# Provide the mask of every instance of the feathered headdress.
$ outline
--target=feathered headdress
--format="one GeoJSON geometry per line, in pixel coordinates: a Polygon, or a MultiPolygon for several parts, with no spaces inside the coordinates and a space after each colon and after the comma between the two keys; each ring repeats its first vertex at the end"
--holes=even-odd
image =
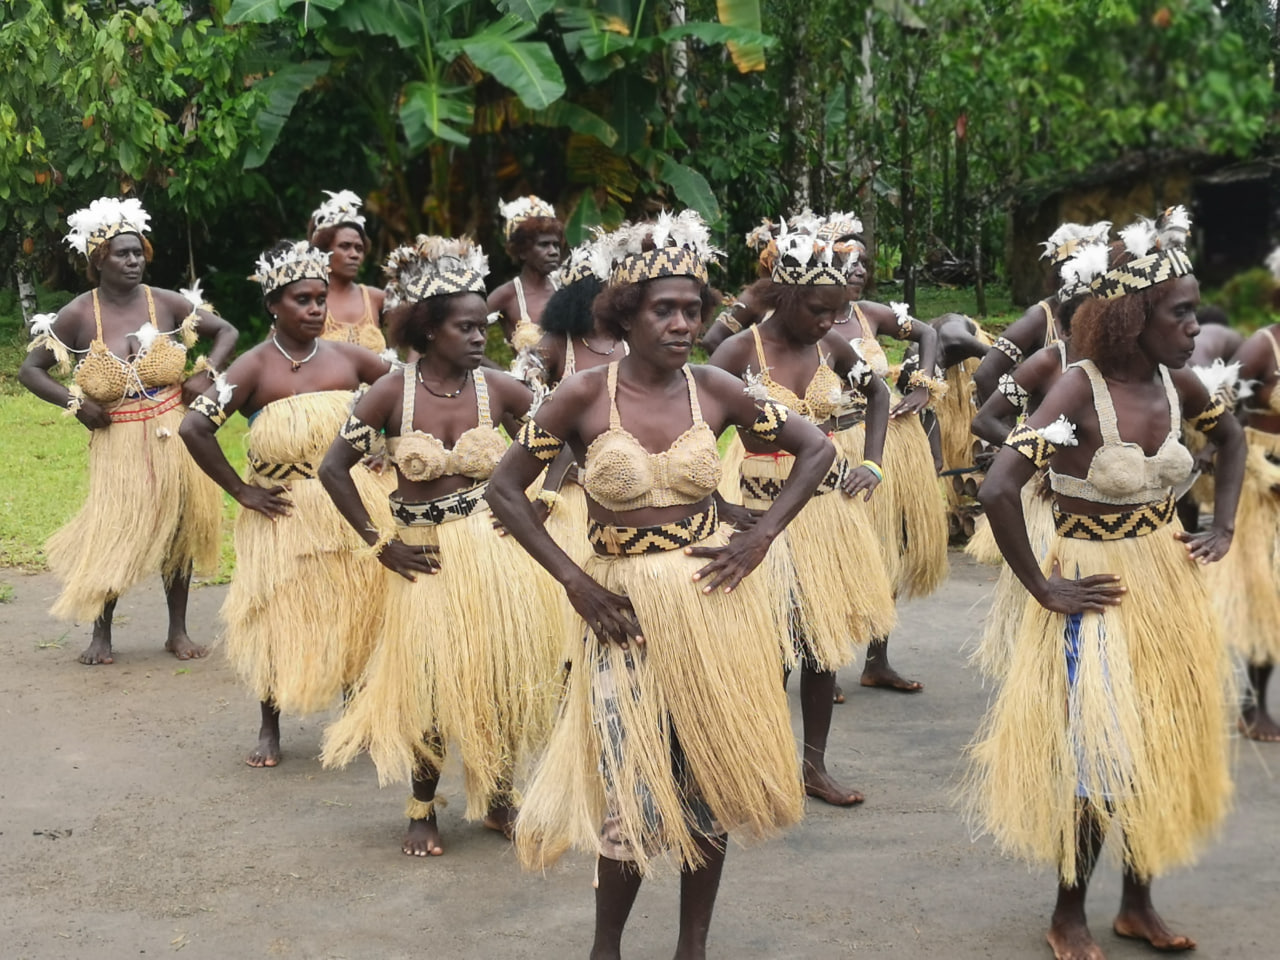
{"type": "Polygon", "coordinates": [[[1100,221],[1092,224],[1082,224],[1071,222],[1061,224],[1042,245],[1044,249],[1040,259],[1049,259],[1052,265],[1056,267],[1074,255],[1081,246],[1107,242],[1112,224],[1110,221],[1100,221]]]}
{"type": "Polygon", "coordinates": [[[531,219],[542,218],[558,220],[553,206],[535,195],[526,195],[509,202],[498,202],[499,213],[505,222],[503,227],[505,239],[509,240],[521,224],[531,219]]]}
{"type": "Polygon", "coordinates": [[[771,278],[774,282],[791,285],[820,286],[831,285],[844,286],[846,281],[844,271],[835,264],[835,246],[833,241],[820,238],[802,227],[796,230],[783,221],[780,232],[776,239],[778,256],[771,272],[771,278]]]}
{"type": "Polygon", "coordinates": [[[330,199],[322,203],[312,214],[312,221],[314,230],[345,224],[354,224],[362,228],[365,224],[365,218],[359,211],[362,205],[361,197],[349,190],[343,190],[336,192],[324,190],[330,199]]]}
{"type": "Polygon", "coordinates": [[[1276,247],[1268,256],[1265,261],[1265,265],[1269,270],[1276,281],[1280,283],[1280,247],[1276,247]]]}
{"type": "Polygon", "coordinates": [[[486,290],[485,279],[489,273],[488,258],[470,237],[448,238],[437,236],[419,235],[413,244],[400,246],[391,252],[384,263],[384,272],[389,281],[386,288],[387,307],[393,307],[404,301],[414,302],[432,297],[469,292],[484,294],[486,290]]]}
{"type": "Polygon", "coordinates": [[[676,214],[663,210],[654,221],[628,224],[601,239],[600,263],[607,256],[611,264],[609,283],[616,285],[666,277],[687,276],[706,284],[708,277],[708,264],[717,261],[723,253],[712,244],[708,226],[696,211],[686,210],[676,214]]]}
{"type": "Polygon", "coordinates": [[[1110,250],[1104,234],[1103,239],[1085,243],[1077,247],[1075,253],[1059,267],[1060,285],[1057,295],[1059,301],[1064,302],[1079,295],[1089,292],[1092,281],[1108,271],[1110,250]]]}
{"type": "Polygon", "coordinates": [[[833,242],[861,235],[863,230],[862,222],[853,212],[834,212],[827,215],[822,224],[816,232],[819,237],[833,242]]]}
{"type": "Polygon", "coordinates": [[[580,244],[571,251],[567,259],[560,269],[560,280],[563,285],[567,286],[586,278],[593,277],[603,282],[608,280],[612,264],[610,260],[606,233],[601,227],[593,227],[591,239],[580,244]]]}
{"type": "Polygon", "coordinates": [[[1132,258],[1129,262],[1109,270],[1092,280],[1089,289],[1101,299],[1115,299],[1193,272],[1192,264],[1185,251],[1185,244],[1190,228],[1190,218],[1183,206],[1166,209],[1157,222],[1142,216],[1119,232],[1125,249],[1132,258]]]}
{"type": "Polygon", "coordinates": [[[137,198],[102,197],[92,201],[88,207],[76,211],[67,217],[69,230],[64,240],[69,246],[87,257],[103,244],[116,236],[131,233],[141,236],[149,231],[150,216],[137,198]]]}
{"type": "Polygon", "coordinates": [[[255,273],[248,278],[261,284],[264,297],[294,282],[305,279],[318,279],[328,282],[330,254],[314,247],[305,241],[297,241],[278,253],[265,252],[258,258],[255,273]]]}

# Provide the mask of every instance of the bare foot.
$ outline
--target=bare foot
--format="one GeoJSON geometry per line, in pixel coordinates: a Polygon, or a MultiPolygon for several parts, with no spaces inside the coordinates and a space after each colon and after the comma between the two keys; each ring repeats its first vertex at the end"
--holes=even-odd
{"type": "Polygon", "coordinates": [[[273,737],[267,734],[262,734],[257,746],[246,758],[246,764],[254,768],[275,767],[280,763],[281,757],[280,745],[278,735],[273,737]]]}
{"type": "Polygon", "coordinates": [[[869,664],[864,668],[860,682],[862,687],[875,687],[910,693],[921,692],[925,686],[921,682],[904,678],[891,667],[886,665],[873,666],[869,664]]]}
{"type": "MultiPolygon", "coordinates": [[[[1238,729],[1245,736],[1256,741],[1267,742],[1280,742],[1280,726],[1273,720],[1269,714],[1255,707],[1242,708],[1241,716],[1238,722],[1238,729]]],[[[82,657],[80,662],[88,662],[82,657]]]]}
{"type": "Polygon", "coordinates": [[[95,635],[90,644],[78,659],[81,664],[89,665],[108,664],[114,663],[111,640],[99,637],[95,635]]]}
{"type": "Polygon", "coordinates": [[[402,843],[402,852],[407,855],[416,857],[439,856],[444,853],[434,812],[428,819],[411,819],[402,843]]]}
{"type": "Polygon", "coordinates": [[[1181,952],[1195,949],[1197,945],[1191,938],[1172,933],[1153,907],[1142,909],[1138,908],[1123,910],[1116,918],[1113,925],[1114,932],[1121,937],[1146,941],[1156,950],[1164,952],[1181,952]]]}
{"type": "Polygon", "coordinates": [[[846,702],[846,696],[840,684],[836,683],[833,689],[833,703],[838,704],[842,704],[846,702]]]}
{"type": "Polygon", "coordinates": [[[185,633],[169,636],[165,644],[164,649],[171,653],[178,659],[182,661],[202,658],[207,655],[207,648],[194,644],[185,633]]]}
{"type": "Polygon", "coordinates": [[[513,839],[517,812],[516,807],[505,805],[492,807],[483,821],[483,825],[490,830],[501,833],[509,840],[513,839]]]}
{"type": "Polygon", "coordinates": [[[849,807],[864,803],[865,797],[858,791],[841,785],[824,769],[819,769],[806,761],[804,768],[804,785],[806,794],[838,807],[849,807]]]}
{"type": "Polygon", "coordinates": [[[1056,960],[1106,960],[1102,950],[1092,937],[1083,919],[1060,921],[1055,919],[1045,938],[1053,950],[1056,960]]]}

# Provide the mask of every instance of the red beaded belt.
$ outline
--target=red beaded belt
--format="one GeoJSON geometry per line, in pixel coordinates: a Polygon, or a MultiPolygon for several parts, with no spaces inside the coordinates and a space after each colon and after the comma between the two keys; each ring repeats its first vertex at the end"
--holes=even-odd
{"type": "Polygon", "coordinates": [[[160,416],[180,406],[182,402],[181,388],[175,386],[159,389],[154,396],[128,397],[121,401],[120,405],[107,412],[113,423],[146,421],[160,416]]]}

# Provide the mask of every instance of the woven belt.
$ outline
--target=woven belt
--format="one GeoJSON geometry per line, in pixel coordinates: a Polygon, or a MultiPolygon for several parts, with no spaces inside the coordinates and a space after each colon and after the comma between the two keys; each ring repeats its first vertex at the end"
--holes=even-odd
{"type": "Polygon", "coordinates": [[[672,523],[642,527],[625,527],[608,525],[593,521],[589,526],[588,539],[596,553],[606,555],[637,555],[663,552],[680,549],[698,543],[716,530],[718,523],[717,510],[713,502],[707,510],[672,523]]]}
{"type": "Polygon", "coordinates": [[[1056,531],[1059,536],[1066,538],[1099,541],[1107,541],[1141,537],[1157,531],[1167,525],[1175,517],[1175,500],[1170,494],[1162,501],[1143,505],[1122,513],[1097,515],[1071,514],[1062,512],[1055,502],[1053,510],[1056,531]]]}
{"type": "Polygon", "coordinates": [[[281,463],[263,461],[257,457],[250,451],[247,458],[249,466],[257,475],[274,480],[283,481],[298,479],[314,479],[317,475],[317,468],[309,462],[281,463]]]}
{"type": "Polygon", "coordinates": [[[830,422],[831,426],[830,433],[838,433],[857,426],[865,422],[865,411],[851,412],[833,417],[830,422]]]}
{"type": "Polygon", "coordinates": [[[394,493],[389,497],[392,515],[399,526],[421,526],[438,525],[468,517],[484,505],[487,482],[427,502],[403,502],[394,493]]]}
{"type": "Polygon", "coordinates": [[[128,398],[122,401],[120,405],[107,413],[113,423],[146,421],[157,417],[180,406],[182,401],[181,389],[175,386],[164,390],[158,391],[154,397],[145,396],[128,398]]]}
{"type": "MultiPolygon", "coordinates": [[[[767,501],[772,502],[780,496],[785,484],[785,479],[748,477],[744,472],[740,477],[740,489],[745,499],[767,501]]],[[[842,457],[837,458],[814,492],[813,496],[818,496],[833,492],[841,487],[850,469],[848,461],[842,457]]],[[[746,460],[759,455],[748,454],[746,460]]],[[[774,454],[765,454],[771,458],[774,454]]]]}

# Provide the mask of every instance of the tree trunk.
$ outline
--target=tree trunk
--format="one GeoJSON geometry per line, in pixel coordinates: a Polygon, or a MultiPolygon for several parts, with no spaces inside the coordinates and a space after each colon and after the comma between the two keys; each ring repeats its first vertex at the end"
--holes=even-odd
{"type": "MultiPolygon", "coordinates": [[[[674,93],[667,111],[669,117],[673,116],[676,108],[683,102],[687,91],[687,78],[689,66],[689,49],[687,39],[682,38],[673,42],[670,47],[670,58],[672,76],[675,81],[674,93]]],[[[669,8],[669,27],[675,27],[687,23],[686,0],[671,0],[669,8]]]]}
{"type": "MultiPolygon", "coordinates": [[[[865,296],[873,297],[876,289],[875,267],[878,249],[877,238],[877,196],[874,182],[875,176],[874,143],[861,143],[861,160],[858,166],[860,178],[865,184],[861,198],[860,216],[868,261],[868,279],[865,296]]],[[[872,65],[874,54],[874,41],[872,12],[869,4],[865,16],[861,50],[862,75],[858,82],[861,124],[865,130],[873,128],[869,118],[874,117],[875,101],[875,85],[872,65]]],[[[850,169],[854,169],[855,139],[851,134],[849,142],[850,169]]],[[[852,108],[852,85],[847,89],[850,100],[850,119],[854,115],[852,108]]]]}
{"type": "Polygon", "coordinates": [[[959,253],[968,247],[966,225],[966,195],[968,176],[967,151],[967,136],[957,133],[955,152],[955,180],[953,198],[954,222],[952,236],[952,248],[959,253]]]}
{"type": "Polygon", "coordinates": [[[808,163],[808,148],[810,115],[806,98],[806,74],[802,52],[806,33],[804,22],[796,24],[792,49],[797,52],[790,65],[791,72],[786,84],[785,116],[790,119],[790,123],[784,124],[784,130],[789,131],[784,170],[787,184],[790,190],[790,214],[811,206],[811,199],[808,163]]]}
{"type": "Polygon", "coordinates": [[[24,324],[29,324],[38,309],[36,297],[36,290],[29,271],[26,267],[19,265],[15,272],[20,303],[23,315],[24,324]]]}
{"type": "Polygon", "coordinates": [[[914,201],[913,161],[910,131],[910,113],[907,100],[901,99],[898,108],[900,171],[900,202],[903,232],[902,264],[903,280],[903,299],[914,314],[915,308],[917,258],[918,257],[914,201]]]}
{"type": "Polygon", "coordinates": [[[976,311],[980,317],[987,317],[988,309],[985,290],[982,228],[978,229],[974,247],[975,285],[976,311]]]}

